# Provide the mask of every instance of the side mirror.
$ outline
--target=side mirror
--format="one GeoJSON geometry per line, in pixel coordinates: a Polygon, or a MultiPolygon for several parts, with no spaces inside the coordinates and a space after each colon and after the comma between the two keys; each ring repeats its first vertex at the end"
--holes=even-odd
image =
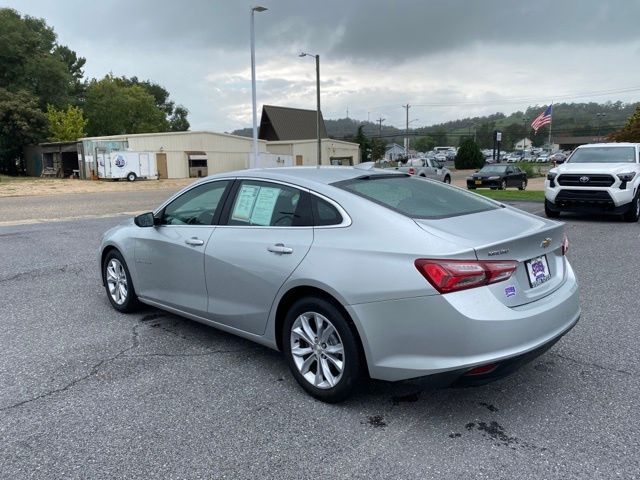
{"type": "Polygon", "coordinates": [[[134,223],[139,227],[152,227],[156,225],[156,220],[152,212],[148,212],[139,215],[134,218],[134,223]]]}

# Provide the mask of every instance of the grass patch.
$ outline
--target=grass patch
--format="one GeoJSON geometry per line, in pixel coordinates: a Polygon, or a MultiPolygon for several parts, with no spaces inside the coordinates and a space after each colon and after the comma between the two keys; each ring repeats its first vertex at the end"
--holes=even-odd
{"type": "Polygon", "coordinates": [[[482,189],[472,190],[472,191],[479,194],[495,200],[504,201],[524,201],[543,202],[545,197],[544,191],[536,191],[532,190],[530,191],[526,190],[522,191],[514,189],[512,190],[500,190],[482,189]]]}
{"type": "Polygon", "coordinates": [[[39,180],[37,181],[56,180],[58,179],[55,179],[36,177],[15,176],[11,176],[0,174],[0,184],[4,184],[21,182],[39,180]]]}

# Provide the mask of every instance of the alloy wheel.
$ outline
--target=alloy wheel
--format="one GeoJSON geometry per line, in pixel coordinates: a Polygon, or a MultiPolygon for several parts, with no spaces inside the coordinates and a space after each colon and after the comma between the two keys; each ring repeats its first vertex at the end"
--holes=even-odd
{"type": "Polygon", "coordinates": [[[295,366],[306,381],[317,388],[328,389],[337,385],[343,375],[345,364],[344,345],[337,330],[330,320],[316,312],[305,312],[297,317],[292,326],[290,336],[291,353],[295,366]]]}
{"type": "Polygon", "coordinates": [[[126,272],[121,262],[117,258],[113,258],[107,263],[106,274],[106,280],[110,296],[117,305],[122,305],[126,302],[128,295],[128,286],[126,272]]]}

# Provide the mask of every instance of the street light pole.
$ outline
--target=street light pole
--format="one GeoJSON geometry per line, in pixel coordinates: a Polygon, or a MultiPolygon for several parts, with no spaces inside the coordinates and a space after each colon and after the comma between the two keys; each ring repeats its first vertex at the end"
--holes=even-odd
{"type": "Polygon", "coordinates": [[[316,115],[317,139],[317,166],[320,167],[322,162],[321,161],[321,146],[320,115],[320,62],[320,58],[319,54],[310,54],[302,52],[298,55],[301,57],[309,56],[311,57],[315,57],[316,67],[316,85],[317,107],[316,115]]]}
{"type": "Polygon", "coordinates": [[[601,142],[601,126],[603,118],[607,115],[604,113],[597,113],[596,116],[598,120],[598,135],[597,133],[598,142],[601,142]]]}
{"type": "Polygon", "coordinates": [[[249,168],[253,168],[257,167],[258,151],[257,113],[256,96],[256,85],[255,62],[255,43],[254,20],[254,13],[266,11],[266,7],[259,6],[251,7],[250,20],[250,33],[251,55],[252,94],[252,104],[253,126],[253,156],[249,163],[249,168]]]}

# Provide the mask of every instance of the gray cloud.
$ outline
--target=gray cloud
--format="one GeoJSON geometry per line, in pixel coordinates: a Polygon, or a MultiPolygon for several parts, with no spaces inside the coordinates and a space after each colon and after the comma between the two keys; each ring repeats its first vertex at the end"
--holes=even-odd
{"type": "MultiPolygon", "coordinates": [[[[299,49],[322,55],[323,109],[327,118],[343,116],[349,106],[350,114],[360,119],[386,117],[389,123],[402,124],[402,104],[456,103],[460,104],[414,108],[420,124],[520,107],[508,98],[533,98],[545,102],[559,92],[600,90],[633,86],[639,76],[640,4],[639,0],[409,0],[397,1],[369,0],[255,0],[270,9],[256,15],[258,103],[272,103],[309,108],[314,108],[315,77],[312,60],[295,57],[299,49]]],[[[45,18],[59,35],[60,41],[87,58],[86,75],[100,77],[106,73],[149,78],[167,87],[175,101],[188,106],[193,127],[227,131],[247,125],[250,114],[249,47],[249,3],[219,0],[184,0],[180,2],[149,0],[105,0],[97,3],[78,0],[0,0],[0,6],[9,6],[27,14],[45,18]]],[[[636,100],[636,92],[614,98],[636,100]]]]}

